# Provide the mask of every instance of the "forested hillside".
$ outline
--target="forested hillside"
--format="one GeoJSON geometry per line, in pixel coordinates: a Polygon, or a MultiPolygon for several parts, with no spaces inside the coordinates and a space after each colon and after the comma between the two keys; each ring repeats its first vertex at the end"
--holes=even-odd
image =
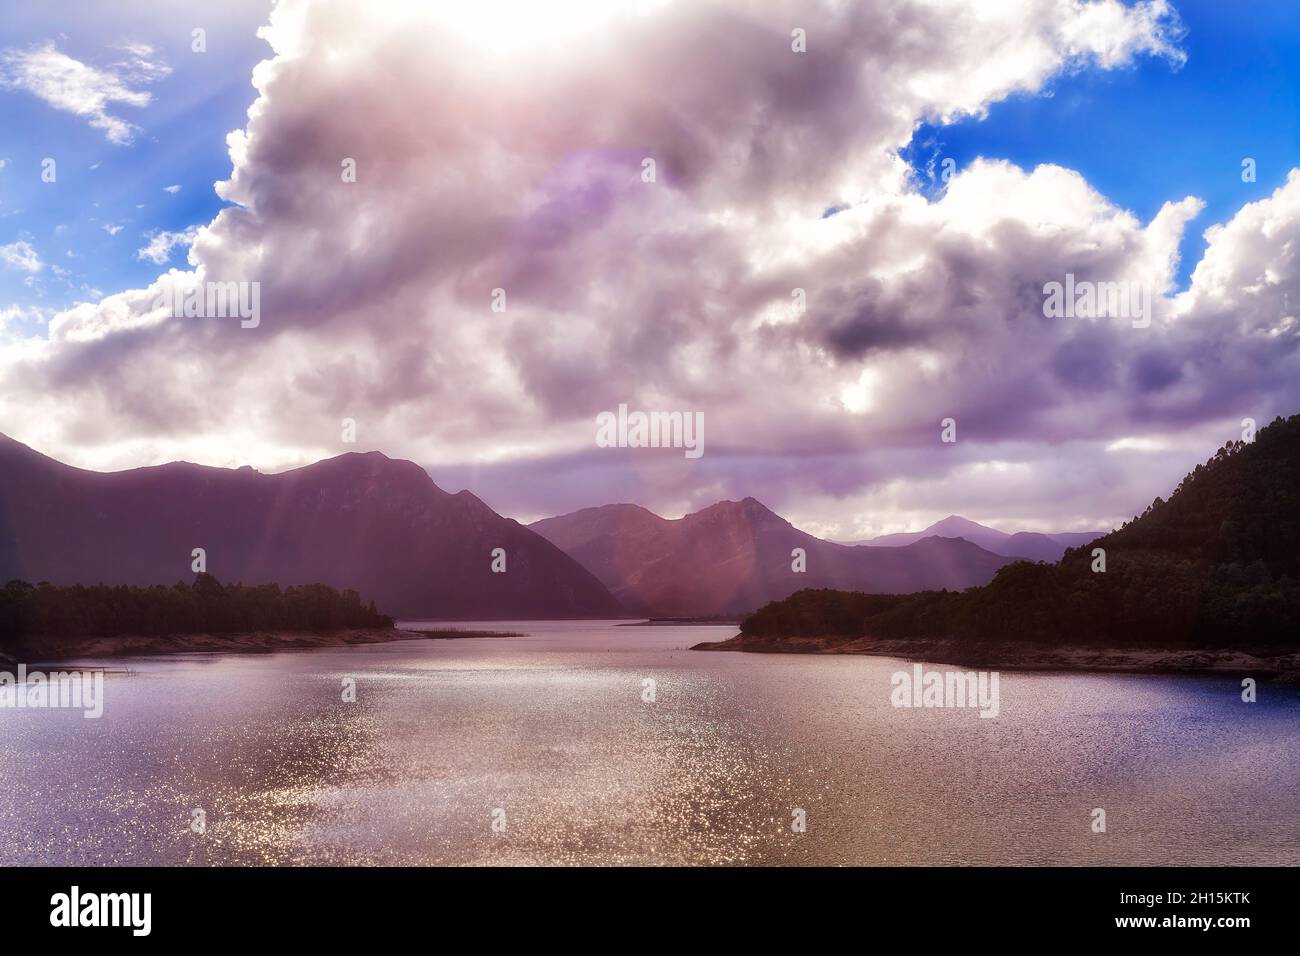
{"type": "Polygon", "coordinates": [[[883,597],[824,590],[801,592],[762,609],[742,623],[743,633],[766,636],[925,637],[1104,645],[1222,646],[1295,644],[1300,610],[1300,417],[1276,420],[1258,433],[1254,442],[1232,441],[1185,477],[1167,501],[1158,497],[1143,514],[1083,548],[1072,549],[1056,564],[1017,562],[999,570],[990,585],[961,592],[935,591],[883,597]],[[1096,547],[1105,551],[1105,571],[1094,571],[1096,547]]]}
{"type": "Polygon", "coordinates": [[[199,574],[193,584],[178,583],[173,586],[136,587],[107,585],[58,587],[46,583],[36,586],[15,579],[0,589],[0,649],[29,638],[74,636],[85,637],[149,636],[199,633],[222,634],[262,631],[317,631],[350,628],[392,628],[393,619],[377,612],[373,603],[363,604],[357,592],[315,584],[295,587],[223,585],[210,574],[199,574]]]}

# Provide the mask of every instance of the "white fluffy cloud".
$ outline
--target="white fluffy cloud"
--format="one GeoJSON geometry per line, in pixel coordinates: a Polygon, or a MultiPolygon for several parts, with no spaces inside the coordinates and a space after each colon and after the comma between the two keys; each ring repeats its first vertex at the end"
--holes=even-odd
{"type": "Polygon", "coordinates": [[[140,87],[166,76],[171,71],[146,44],[132,44],[123,48],[126,58],[102,69],[82,62],[59,51],[53,43],[47,43],[25,50],[5,50],[0,56],[0,84],[29,92],[56,109],[84,117],[92,127],[102,130],[110,142],[122,144],[131,142],[135,127],[129,122],[108,112],[116,103],[139,108],[150,104],[151,94],[140,87]]]}
{"type": "MultiPolygon", "coordinates": [[[[977,114],[1013,91],[1036,91],[1061,70],[1117,67],[1151,54],[1179,61],[1177,20],[1166,4],[1042,0],[1013,4],[930,2],[601,5],[598,31],[555,6],[541,25],[493,7],[285,3],[277,5],[264,34],[276,53],[253,73],[259,95],[245,128],[229,135],[232,173],[218,191],[234,203],[193,239],[188,277],[261,282],[262,322],[256,330],[223,320],[171,320],[154,308],[158,288],[121,293],[54,318],[48,343],[0,358],[0,423],[19,423],[39,408],[43,449],[89,465],[126,465],[173,458],[276,467],[339,452],[339,420],[356,419],[362,444],[421,461],[447,486],[469,485],[502,510],[525,517],[614,500],[639,500],[669,512],[747,493],[841,538],[967,507],[985,518],[1002,488],[1027,523],[1057,515],[1078,526],[1128,514],[1196,459],[1213,428],[1243,413],[1295,410],[1295,328],[1275,308],[1296,286],[1297,179],[1215,231],[1189,291],[1169,299],[1182,231],[1202,207],[1194,197],[1173,197],[1150,223],[1116,207],[1072,170],[982,161],[960,171],[935,201],[916,194],[898,154],[922,119],[977,114]],[[594,416],[619,405],[705,412],[708,445],[700,462],[594,448],[594,416]],[[1152,326],[1043,317],[1042,286],[1069,273],[1086,280],[1141,282],[1155,291],[1152,326]],[[1189,461],[1112,443],[1164,430],[1189,461]],[[959,444],[939,446],[938,422],[958,419],[959,444]],[[807,53],[791,51],[791,29],[806,30],[807,53]],[[807,311],[792,311],[792,289],[805,290],[807,311]],[[506,290],[506,312],[489,308],[496,288],[506,290]],[[344,182],[343,161],[355,161],[356,182],[344,182]]],[[[139,254],[162,264],[175,244],[164,232],[139,254]]]]}
{"type": "Polygon", "coordinates": [[[0,247],[0,261],[6,266],[30,273],[40,272],[44,265],[36,251],[29,242],[20,240],[0,247]]]}
{"type": "Polygon", "coordinates": [[[136,257],[142,261],[150,261],[158,265],[165,265],[171,258],[177,248],[188,248],[195,240],[201,227],[191,226],[184,230],[178,231],[159,230],[151,232],[144,237],[149,241],[139,250],[136,257]]]}

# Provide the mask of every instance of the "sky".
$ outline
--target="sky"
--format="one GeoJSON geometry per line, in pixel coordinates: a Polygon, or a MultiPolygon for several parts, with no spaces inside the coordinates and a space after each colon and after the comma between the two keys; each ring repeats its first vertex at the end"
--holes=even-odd
{"type": "Polygon", "coordinates": [[[1006,530],[1102,530],[1133,516],[1252,420],[1300,412],[1295,309],[1300,231],[1300,20],[1286,4],[1094,0],[794,2],[496,2],[456,5],[301,2],[68,3],[19,7],[0,31],[0,431],[78,467],[113,470],[178,460],[278,471],[344,452],[375,449],[421,463],[444,489],[469,488],[501,513],[524,520],[628,500],[670,517],[751,494],[809,532],[844,540],[918,528],[954,512],[1006,530]],[[703,415],[705,452],[599,446],[596,416],[619,408],[703,415]],[[1149,322],[1046,314],[1044,291],[1067,277],[1146,290],[1149,322]],[[175,316],[160,295],[174,286],[231,281],[258,285],[259,321],[175,316]]]}

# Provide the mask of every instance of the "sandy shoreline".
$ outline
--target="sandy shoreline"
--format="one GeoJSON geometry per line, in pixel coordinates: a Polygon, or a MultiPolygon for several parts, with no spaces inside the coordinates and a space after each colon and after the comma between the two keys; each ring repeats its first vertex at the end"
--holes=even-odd
{"type": "Polygon", "coordinates": [[[242,653],[267,653],[275,651],[427,639],[431,636],[420,632],[394,629],[343,629],[325,632],[256,632],[240,634],[183,634],[179,635],[69,638],[44,639],[38,644],[21,645],[0,653],[0,666],[8,666],[20,660],[30,663],[78,658],[104,658],[145,655],[209,652],[242,653]]]}
{"type": "Polygon", "coordinates": [[[617,627],[670,627],[737,626],[741,623],[739,619],[683,618],[671,618],[653,619],[618,624],[617,627]]]}
{"type": "Polygon", "coordinates": [[[1258,648],[1252,653],[1237,649],[1094,648],[1090,647],[1050,648],[1014,644],[976,645],[955,641],[891,640],[797,637],[779,638],[738,635],[725,641],[696,644],[691,650],[761,653],[841,654],[893,657],[939,664],[950,664],[982,669],[1146,673],[1256,677],[1300,684],[1300,651],[1289,648],[1258,648]]]}
{"type": "MultiPolygon", "coordinates": [[[[1249,676],[1300,684],[1300,651],[1289,648],[1219,649],[1103,648],[1087,647],[1049,648],[1018,644],[972,644],[955,641],[849,639],[817,637],[758,637],[739,634],[725,641],[696,643],[691,650],[762,653],[881,656],[983,669],[1184,674],[1188,675],[1249,676]]],[[[21,660],[30,664],[47,661],[208,652],[257,653],[402,641],[514,636],[506,633],[442,629],[425,631],[394,629],[343,629],[325,632],[256,632],[240,634],[201,634],[53,639],[0,652],[0,667],[10,668],[21,660]]]]}

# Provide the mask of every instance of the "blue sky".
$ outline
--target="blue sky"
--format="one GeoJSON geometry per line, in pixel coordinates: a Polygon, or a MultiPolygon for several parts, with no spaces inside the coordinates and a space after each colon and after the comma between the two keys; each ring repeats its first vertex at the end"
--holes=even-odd
{"type": "Polygon", "coordinates": [[[1130,68],[1111,71],[1088,70],[1060,77],[1041,95],[1016,95],[992,107],[985,119],[971,119],[949,126],[924,125],[904,154],[923,175],[931,160],[952,157],[960,167],[979,156],[1008,159],[1026,168],[1049,162],[1077,170],[1110,201],[1148,221],[1165,201],[1195,195],[1206,201],[1206,209],[1191,223],[1183,240],[1179,277],[1183,287],[1204,250],[1203,231],[1210,225],[1227,220],[1243,204],[1269,195],[1300,162],[1300,7],[1292,0],[1264,0],[1247,4],[1210,0],[1184,0],[1174,3],[1187,32],[1179,44],[1188,56],[1181,68],[1159,58],[1141,57],[1130,68]],[[1242,158],[1256,159],[1256,183],[1241,182],[1242,158]]]}
{"type": "MultiPolygon", "coordinates": [[[[35,276],[0,268],[0,307],[17,304],[55,310],[119,290],[147,285],[160,266],[137,256],[151,234],[207,223],[222,205],[211,185],[230,173],[225,134],[242,126],[255,93],[248,76],[269,48],[254,35],[270,6],[269,0],[246,0],[218,7],[180,4],[164,19],[149,5],[119,2],[98,5],[92,12],[72,1],[12,9],[0,33],[0,49],[21,51],[52,42],[60,53],[104,69],[121,59],[123,45],[145,43],[171,73],[152,83],[136,84],[153,98],[146,108],[115,104],[109,111],[137,127],[129,144],[113,143],[79,116],[57,110],[23,89],[0,90],[6,120],[0,133],[0,245],[26,241],[50,267],[35,276]],[[58,184],[40,181],[41,160],[50,155],[58,161],[58,184]],[[191,52],[191,29],[201,25],[207,32],[207,53],[191,52]]],[[[1180,42],[1188,58],[1181,68],[1148,56],[1119,71],[1083,70],[1054,80],[1044,95],[1019,94],[993,106],[987,115],[947,126],[923,125],[904,154],[925,178],[948,156],[962,166],[978,156],[1008,159],[1027,168],[1049,162],[1079,170],[1097,190],[1146,221],[1167,201],[1197,194],[1208,206],[1185,235],[1179,277],[1183,285],[1204,249],[1203,230],[1279,186],[1300,155],[1300,37],[1294,4],[1281,0],[1241,6],[1209,0],[1184,0],[1176,5],[1187,33],[1180,42]],[[1257,162],[1257,182],[1241,182],[1241,160],[1249,155],[1257,162]]],[[[168,264],[184,265],[185,248],[176,246],[168,264]]]]}
{"type": "MultiPolygon", "coordinates": [[[[250,82],[252,67],[271,51],[254,33],[270,6],[268,0],[222,4],[169,4],[164,17],[156,5],[114,2],[91,5],[68,2],[9,6],[0,30],[0,50],[26,52],[52,43],[58,52],[97,69],[111,71],[131,56],[123,47],[142,44],[152,48],[146,59],[171,71],[153,82],[127,81],[131,89],[151,95],[147,107],[113,102],[106,112],[135,126],[130,143],[115,143],[80,115],[57,109],[24,89],[0,89],[0,107],[5,117],[0,136],[0,246],[26,241],[48,267],[33,275],[14,268],[0,269],[0,308],[17,305],[55,311],[125,289],[146,286],[164,267],[137,257],[152,231],[177,231],[210,221],[222,204],[212,185],[230,174],[225,134],[245,124],[245,113],[257,94],[250,82]],[[191,51],[192,29],[206,30],[206,53],[191,51]],[[42,159],[56,159],[56,183],[41,180],[42,159]]],[[[173,248],[169,265],[185,266],[185,248],[173,248]]]]}

